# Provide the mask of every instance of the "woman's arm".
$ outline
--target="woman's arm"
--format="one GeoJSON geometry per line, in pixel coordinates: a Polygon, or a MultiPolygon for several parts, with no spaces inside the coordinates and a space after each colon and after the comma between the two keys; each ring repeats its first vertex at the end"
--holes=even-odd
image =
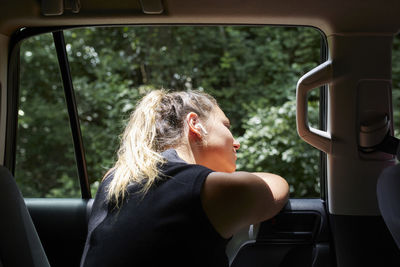
{"type": "Polygon", "coordinates": [[[214,172],[209,175],[205,182],[201,193],[202,205],[210,221],[216,230],[225,238],[229,238],[240,229],[245,226],[263,221],[272,218],[281,210],[288,200],[289,188],[287,182],[280,176],[268,173],[259,173],[237,172],[232,173],[214,172]]]}

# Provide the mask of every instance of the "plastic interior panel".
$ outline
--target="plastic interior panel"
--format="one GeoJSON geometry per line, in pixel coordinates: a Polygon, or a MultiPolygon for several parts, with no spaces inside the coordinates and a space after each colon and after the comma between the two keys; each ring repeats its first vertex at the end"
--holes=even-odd
{"type": "Polygon", "coordinates": [[[235,267],[246,266],[251,262],[251,266],[312,266],[312,262],[320,262],[322,265],[317,264],[313,266],[328,266],[333,262],[330,250],[330,243],[331,237],[323,201],[319,199],[291,199],[282,211],[278,215],[271,219],[262,223],[255,243],[247,243],[240,250],[231,266],[235,267]]]}
{"type": "Polygon", "coordinates": [[[31,199],[27,198],[25,201],[48,258],[51,266],[61,267],[74,266],[79,266],[80,261],[87,234],[87,216],[90,211],[87,207],[88,200],[76,199],[53,199],[49,198],[37,199],[31,199]],[[66,251],[68,251],[68,257],[65,256],[66,251]]]}
{"type": "Polygon", "coordinates": [[[333,237],[333,241],[335,245],[335,250],[337,266],[344,267],[384,266],[387,267],[396,267],[400,266],[400,251],[394,241],[381,216],[356,216],[330,215],[329,219],[332,229],[333,237]]]}
{"type": "Polygon", "coordinates": [[[148,14],[159,14],[163,13],[164,9],[163,5],[161,0],[140,0],[140,1],[142,8],[143,13],[148,14]]]}
{"type": "MultiPolygon", "coordinates": [[[[7,64],[0,64],[0,147],[3,148],[5,147],[6,126],[7,104],[7,89],[6,91],[7,85],[7,64]]],[[[9,39],[7,36],[0,34],[0,60],[4,62],[8,62],[8,43],[9,39]]],[[[0,165],[4,165],[4,154],[5,152],[2,148],[0,151],[0,165]]]]}
{"type": "Polygon", "coordinates": [[[63,14],[64,10],[64,0],[42,0],[41,3],[41,13],[46,16],[52,16],[59,15],[63,14]]]}
{"type": "Polygon", "coordinates": [[[311,90],[330,83],[332,79],[332,61],[327,61],[311,70],[300,78],[297,84],[296,95],[296,117],[297,131],[300,137],[305,141],[320,150],[326,153],[330,153],[332,144],[330,133],[326,132],[310,127],[308,123],[308,102],[307,93],[311,90]]]}
{"type": "MultiPolygon", "coordinates": [[[[378,177],[383,168],[394,164],[394,160],[383,160],[379,161],[360,158],[358,145],[359,133],[357,109],[358,103],[358,87],[361,81],[365,81],[367,76],[369,80],[376,80],[380,81],[376,90],[385,90],[381,83],[391,83],[391,59],[392,35],[344,35],[332,35],[328,37],[330,56],[333,62],[333,77],[332,82],[329,86],[328,111],[328,128],[332,138],[332,151],[328,156],[327,170],[328,206],[330,214],[345,215],[376,216],[380,214],[377,203],[376,194],[376,185],[378,177]]],[[[377,105],[381,106],[388,105],[387,99],[377,98],[377,105]]]]}
{"type": "MultiPolygon", "coordinates": [[[[358,114],[358,123],[357,123],[360,133],[362,125],[370,125],[378,119],[381,119],[386,117],[393,118],[391,99],[391,82],[384,80],[383,81],[377,80],[361,80],[358,85],[357,92],[358,106],[357,110],[358,114]]],[[[364,153],[359,151],[360,158],[368,160],[392,160],[393,156],[388,154],[376,152],[372,153],[364,153]]],[[[376,138],[379,138],[381,142],[383,139],[379,133],[379,131],[374,131],[376,138]]],[[[392,119],[391,122],[390,133],[393,133],[392,119]]],[[[386,131],[382,134],[387,135],[386,128],[382,128],[386,131]]],[[[379,140],[374,143],[380,143],[379,140]]]]}
{"type": "Polygon", "coordinates": [[[301,243],[312,244],[315,239],[315,237],[319,232],[321,220],[321,214],[310,211],[286,211],[279,214],[274,218],[262,223],[260,229],[257,239],[257,242],[275,243],[301,243]]]}

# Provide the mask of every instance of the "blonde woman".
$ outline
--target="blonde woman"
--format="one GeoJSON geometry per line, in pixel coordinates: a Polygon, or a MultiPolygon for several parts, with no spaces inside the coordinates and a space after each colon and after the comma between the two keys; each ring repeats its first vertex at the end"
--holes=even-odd
{"type": "Polygon", "coordinates": [[[215,99],[209,95],[201,92],[167,92],[163,90],[157,90],[149,93],[142,99],[131,116],[122,138],[117,161],[114,166],[105,176],[95,199],[89,225],[89,231],[81,266],[208,266],[228,266],[225,247],[230,237],[245,226],[266,220],[277,214],[288,200],[288,185],[284,179],[274,174],[262,173],[235,172],[237,155],[240,145],[230,133],[230,122],[218,105],[215,99]]]}

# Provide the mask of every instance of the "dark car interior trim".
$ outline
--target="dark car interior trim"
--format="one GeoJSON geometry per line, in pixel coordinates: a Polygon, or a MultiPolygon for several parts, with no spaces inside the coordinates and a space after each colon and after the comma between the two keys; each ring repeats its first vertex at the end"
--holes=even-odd
{"type": "Polygon", "coordinates": [[[70,70],[63,32],[64,31],[57,31],[53,32],[53,36],[60,68],[63,84],[65,96],[66,101],[73,140],[76,161],[78,172],[82,197],[84,199],[90,199],[91,195],[87,172],[85,153],[79,119],[72,79],[71,75],[70,70]]]}

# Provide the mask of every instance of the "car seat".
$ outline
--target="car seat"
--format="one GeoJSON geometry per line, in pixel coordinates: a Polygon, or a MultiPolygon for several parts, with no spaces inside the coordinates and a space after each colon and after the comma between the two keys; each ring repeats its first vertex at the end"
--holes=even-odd
{"type": "Polygon", "coordinates": [[[50,266],[39,238],[20,191],[19,190],[11,173],[4,167],[0,165],[0,198],[1,212],[2,216],[0,222],[0,267],[48,267],[50,266]]]}
{"type": "MultiPolygon", "coordinates": [[[[400,164],[387,167],[382,171],[378,179],[376,189],[378,205],[383,219],[393,238],[398,248],[400,248],[400,190],[400,164]]],[[[393,136],[390,130],[391,126],[391,122],[388,116],[373,121],[373,123],[369,122],[361,127],[359,139],[360,145],[360,150],[366,152],[371,152],[378,151],[395,156],[400,160],[400,139],[393,136]]]]}
{"type": "Polygon", "coordinates": [[[377,184],[377,196],[379,208],[382,216],[399,249],[400,247],[400,182],[400,164],[396,165],[385,168],[379,177],[377,184]]]}

